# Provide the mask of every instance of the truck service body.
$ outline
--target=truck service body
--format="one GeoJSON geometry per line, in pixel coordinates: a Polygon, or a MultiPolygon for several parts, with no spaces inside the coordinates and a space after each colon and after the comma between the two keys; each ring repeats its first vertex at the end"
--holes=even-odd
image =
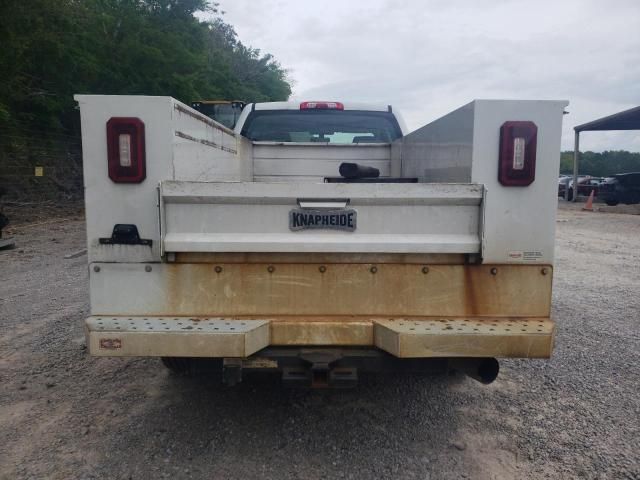
{"type": "Polygon", "coordinates": [[[497,376],[497,357],[548,358],[553,350],[555,325],[550,317],[558,162],[564,101],[476,100],[409,134],[392,108],[335,102],[282,102],[245,105],[233,131],[170,97],[76,95],[81,113],[90,280],[91,316],[85,321],[89,351],[95,356],[159,356],[173,369],[189,370],[195,358],[208,358],[230,384],[240,380],[244,371],[257,368],[282,370],[284,380],[301,385],[351,385],[364,370],[456,368],[486,383],[497,376]],[[341,163],[377,168],[379,177],[349,179],[338,175],[341,163]]]}

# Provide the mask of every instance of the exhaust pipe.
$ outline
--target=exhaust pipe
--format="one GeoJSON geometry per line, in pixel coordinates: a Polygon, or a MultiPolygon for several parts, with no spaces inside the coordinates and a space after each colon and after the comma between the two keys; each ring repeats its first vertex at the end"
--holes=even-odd
{"type": "Polygon", "coordinates": [[[492,383],[497,378],[499,371],[499,362],[494,358],[470,358],[468,359],[452,359],[449,365],[451,369],[461,372],[485,385],[492,383]]]}

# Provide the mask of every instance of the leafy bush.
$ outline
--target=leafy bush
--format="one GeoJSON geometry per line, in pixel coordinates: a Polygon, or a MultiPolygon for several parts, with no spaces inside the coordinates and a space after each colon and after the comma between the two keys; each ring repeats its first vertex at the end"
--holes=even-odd
{"type": "MultiPolygon", "coordinates": [[[[579,163],[579,173],[582,175],[588,175],[600,177],[605,177],[620,173],[636,172],[640,172],[640,153],[621,150],[617,151],[591,152],[593,151],[580,152],[579,163]]],[[[561,153],[560,170],[561,174],[573,174],[573,151],[565,151],[561,153]]]]}

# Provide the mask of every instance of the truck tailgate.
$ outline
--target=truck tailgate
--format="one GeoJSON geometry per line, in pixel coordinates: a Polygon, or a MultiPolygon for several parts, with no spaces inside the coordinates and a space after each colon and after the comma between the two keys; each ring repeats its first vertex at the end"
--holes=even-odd
{"type": "Polygon", "coordinates": [[[160,211],[163,252],[315,252],[402,253],[479,253],[483,186],[478,184],[355,184],[162,181],[160,187],[160,211]],[[304,211],[301,206],[321,210],[332,204],[334,209],[352,209],[357,217],[357,226],[351,232],[328,228],[313,228],[293,231],[290,227],[290,211],[304,211]]]}

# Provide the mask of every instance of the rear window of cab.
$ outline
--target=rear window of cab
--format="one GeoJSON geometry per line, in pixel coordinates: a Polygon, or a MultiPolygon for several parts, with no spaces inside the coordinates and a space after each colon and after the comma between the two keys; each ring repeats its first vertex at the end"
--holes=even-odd
{"type": "Polygon", "coordinates": [[[243,136],[255,141],[267,141],[305,143],[310,142],[337,144],[368,143],[389,143],[402,136],[400,128],[393,114],[389,112],[367,111],[319,110],[266,110],[251,112],[247,118],[241,132],[243,136]]]}

